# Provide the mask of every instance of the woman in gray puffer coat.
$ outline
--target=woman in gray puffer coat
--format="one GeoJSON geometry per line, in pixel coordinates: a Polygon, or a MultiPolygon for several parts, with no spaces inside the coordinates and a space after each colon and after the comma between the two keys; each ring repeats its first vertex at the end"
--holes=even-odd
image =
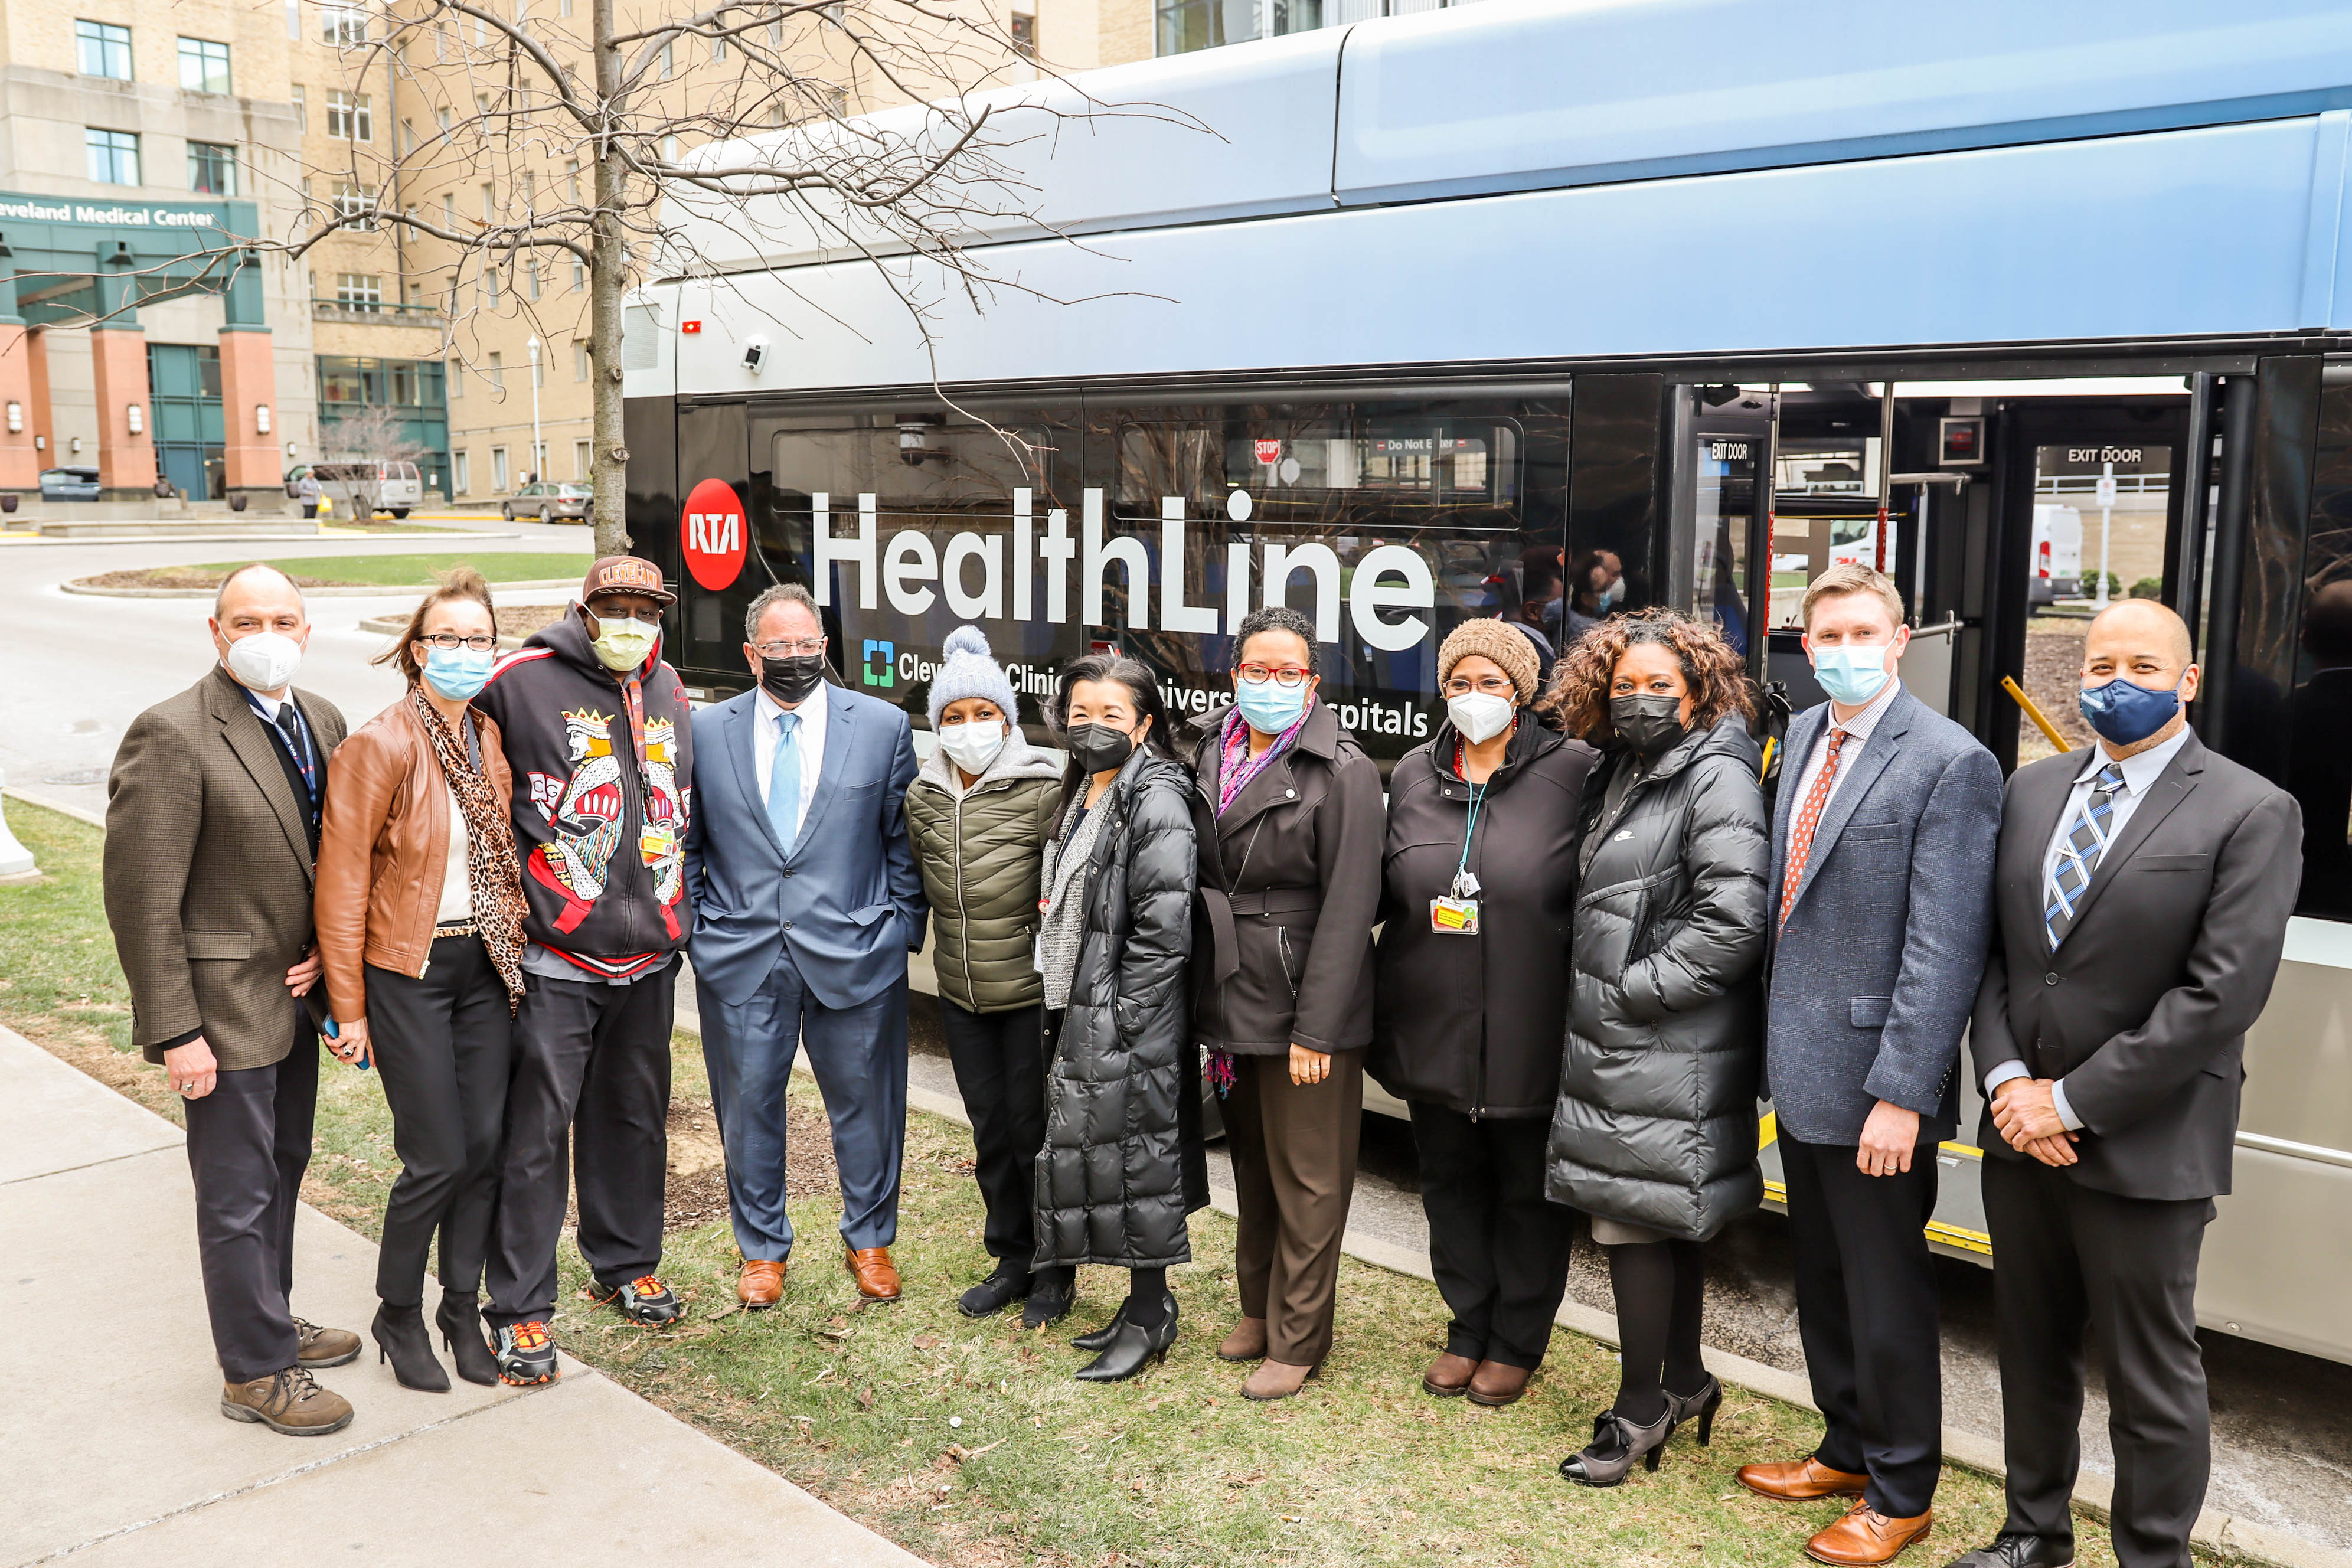
{"type": "Polygon", "coordinates": [[[1588,1486],[1617,1485],[1639,1458],[1654,1470],[1659,1451],[1682,1420],[1696,1417],[1705,1445],[1722,1391],[1700,1361],[1704,1240],[1761,1201],[1755,1104],[1760,1058],[1759,973],[1766,940],[1769,827],[1749,721],[1755,705],[1742,660],[1715,626],[1660,609],[1603,622],[1563,658],[1544,704],[1569,730],[1604,750],[1602,786],[1588,790],[1573,932],[1569,1028],[1547,1154],[1547,1196],[1591,1215],[1594,1241],[1608,1247],[1622,1348],[1620,1394],[1595,1422],[1593,1443],[1561,1464],[1563,1477],[1588,1486]]]}
{"type": "Polygon", "coordinates": [[[1045,855],[1038,952],[1048,1031],[1045,1140],[1036,1165],[1037,1245],[1027,1321],[1056,1297],[1066,1311],[1076,1265],[1107,1264],[1130,1270],[1129,1294],[1109,1323],[1073,1342],[1099,1354],[1076,1374],[1081,1381],[1121,1381],[1164,1356],[1177,1335],[1177,1306],[1165,1283],[1168,1267],[1191,1260],[1186,1215],[1209,1201],[1201,1131],[1198,1053],[1189,1030],[1187,972],[1197,870],[1189,773],[1167,751],[1170,729],[1151,670],[1118,655],[1076,659],[1065,671],[1052,717],[1071,759],[1058,831],[1045,855]]]}

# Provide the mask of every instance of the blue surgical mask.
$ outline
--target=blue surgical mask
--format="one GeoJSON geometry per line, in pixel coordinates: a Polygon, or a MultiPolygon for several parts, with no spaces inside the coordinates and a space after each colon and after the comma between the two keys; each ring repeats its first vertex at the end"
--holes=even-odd
{"type": "Polygon", "coordinates": [[[1260,733],[1277,735],[1289,728],[1305,712],[1311,689],[1307,680],[1286,688],[1270,679],[1260,683],[1240,679],[1235,681],[1236,703],[1247,723],[1260,733]]]}
{"type": "Polygon", "coordinates": [[[1887,644],[1817,647],[1812,650],[1813,668],[1817,681],[1832,700],[1851,708],[1866,704],[1882,691],[1891,678],[1885,666],[1888,651],[1887,644]]]}
{"type": "Polygon", "coordinates": [[[2152,689],[2118,676],[2103,685],[2080,689],[2077,704],[2085,720],[2101,737],[2116,746],[2129,746],[2150,737],[2169,723],[2181,708],[2179,688],[2152,689]]]}
{"type": "Polygon", "coordinates": [[[469,701],[484,686],[499,657],[494,649],[478,652],[461,647],[447,649],[429,647],[424,668],[424,679],[442,698],[453,701],[469,701]]]}

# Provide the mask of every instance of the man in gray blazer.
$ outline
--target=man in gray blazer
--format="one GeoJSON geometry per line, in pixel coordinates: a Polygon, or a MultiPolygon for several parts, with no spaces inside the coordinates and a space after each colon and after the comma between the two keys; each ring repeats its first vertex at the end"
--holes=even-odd
{"type": "Polygon", "coordinates": [[[224,1383],[223,1415],[300,1436],[334,1432],[352,1418],[350,1404],[313,1382],[314,1370],[351,1362],[361,1349],[355,1333],[312,1325],[291,1314],[292,1236],[300,1184],[310,1154],[319,1066],[318,1033],[304,1007],[321,973],[312,919],[314,866],[330,756],[345,736],[345,720],[331,702],[290,685],[310,629],[299,589],[274,568],[254,564],[231,574],[219,591],[210,625],[216,663],[192,688],[142,712],[127,730],[110,772],[102,887],[106,908],[133,1004],[133,1042],[183,1095],[205,1293],[224,1383]]]}
{"type": "Polygon", "coordinates": [[[2193,1306],[2202,1235],[2231,1180],[2246,1032],[2267,1003],[2297,892],[2303,821],[2294,796],[2202,746],[2185,718],[2200,682],[2185,626],[2155,601],[2126,601],[2100,615],[2085,637],[2082,708],[2100,736],[2096,747],[2021,767],[2011,780],[1996,864],[1999,936],[1976,1003],[1970,1048],[1989,1100],[1982,1129],[1984,1203],[1993,1247],[2009,1515],[1996,1542],[1958,1560],[1969,1568],[2066,1568],[2075,1558],[2070,1502],[2078,1471],[2084,1325],[2095,1325],[2105,1373],[2116,1473],[2110,1532],[2121,1568],[2185,1568],[2210,1470],[2210,1416],[2193,1306]]]}
{"type": "Polygon", "coordinates": [[[1997,761],[1967,732],[1904,690],[1895,670],[1908,639],[1898,593],[1885,575],[1858,564],[1837,564],[1817,578],[1802,602],[1807,649],[1830,700],[1791,722],[1774,822],[1772,942],[1768,950],[1766,1077],[1785,1174],[1801,1342],[1826,1432],[1814,1454],[1798,1461],[1745,1466],[1739,1479],[1755,1492],[1791,1501],[1845,1495],[1861,1500],[1805,1548],[1815,1560],[1839,1565],[1885,1563],[1927,1531],[1940,1463],[1940,1377],[1936,1279],[1924,1232],[1936,1203],[1936,1144],[1957,1131],[1957,1057],[1990,939],[1991,854],[2000,826],[2000,784],[1997,761]]]}
{"type": "Polygon", "coordinates": [[[824,681],[826,641],[813,596],[797,584],[766,589],[747,610],[745,658],[760,685],[699,715],[685,872],[698,917],[689,942],[713,1100],[724,1143],[734,1231],[743,1257],[738,1298],[753,1310],[775,1304],[794,1237],[785,1208],[786,1089],[797,1047],[804,1041],[828,1112],[844,1205],[845,1262],[864,1297],[895,1300],[900,1284],[887,1249],[895,1238],[908,1077],[907,954],[921,943],[928,913],[907,827],[904,795],[917,771],[908,718],[902,710],[824,681]]]}

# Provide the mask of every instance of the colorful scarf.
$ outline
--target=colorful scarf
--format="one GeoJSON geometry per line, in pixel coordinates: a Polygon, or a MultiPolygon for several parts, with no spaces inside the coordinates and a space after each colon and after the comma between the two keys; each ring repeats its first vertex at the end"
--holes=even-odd
{"type": "Polygon", "coordinates": [[[1299,718],[1254,757],[1249,753],[1248,740],[1252,729],[1236,706],[1229,710],[1221,729],[1218,814],[1222,816],[1243,788],[1293,744],[1314,708],[1315,700],[1311,695],[1299,718]]]}
{"type": "Polygon", "coordinates": [[[467,869],[474,925],[509,995],[510,1013],[515,1010],[524,991],[521,962],[525,946],[523,930],[526,904],[509,816],[484,773],[472,764],[467,750],[430,702],[421,685],[412,688],[412,700],[432,742],[439,764],[463,816],[467,835],[467,869]]]}

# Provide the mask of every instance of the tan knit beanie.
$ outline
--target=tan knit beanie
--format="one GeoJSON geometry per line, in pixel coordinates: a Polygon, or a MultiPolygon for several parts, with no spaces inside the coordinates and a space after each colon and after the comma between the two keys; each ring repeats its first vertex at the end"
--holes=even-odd
{"type": "Polygon", "coordinates": [[[1524,634],[1496,617],[1465,620],[1449,635],[1440,648],[1436,673],[1441,689],[1459,659],[1471,655],[1484,656],[1500,668],[1515,684],[1517,706],[1528,706],[1536,696],[1539,665],[1534,646],[1524,634]]]}

